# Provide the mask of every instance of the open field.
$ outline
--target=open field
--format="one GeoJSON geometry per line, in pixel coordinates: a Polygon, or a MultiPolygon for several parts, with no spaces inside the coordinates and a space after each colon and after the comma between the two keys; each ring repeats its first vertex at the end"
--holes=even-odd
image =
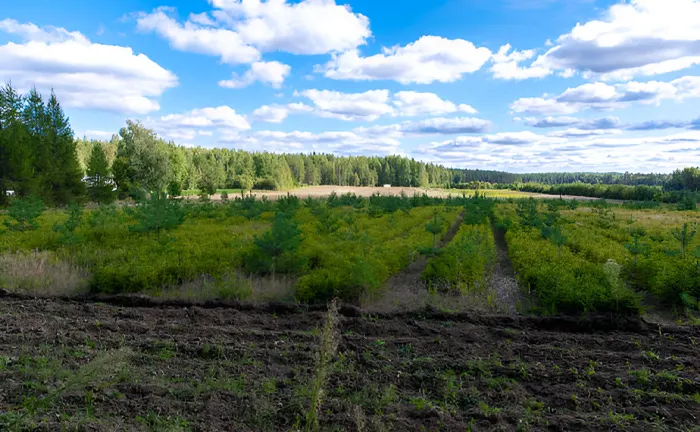
{"type": "Polygon", "coordinates": [[[593,317],[589,319],[508,317],[423,311],[409,314],[367,315],[356,309],[345,307],[331,321],[331,335],[338,347],[326,357],[319,410],[309,410],[321,367],[317,361],[329,314],[323,307],[307,310],[293,306],[271,305],[256,307],[131,307],[102,303],[0,298],[0,424],[4,430],[295,430],[314,430],[316,412],[320,430],[407,431],[430,430],[569,430],[592,431],[626,430],[697,431],[700,414],[700,337],[695,329],[651,326],[636,320],[593,317]]]}
{"type": "MultiPolygon", "coordinates": [[[[340,195],[351,193],[361,197],[369,197],[375,194],[379,194],[383,196],[397,196],[404,194],[409,197],[415,194],[425,194],[431,197],[444,198],[450,196],[455,197],[462,196],[462,194],[473,195],[475,190],[423,188],[409,187],[366,187],[344,186],[313,186],[297,188],[286,191],[276,191],[254,190],[250,194],[260,198],[265,197],[269,199],[274,199],[291,194],[303,199],[309,197],[327,197],[334,193],[340,195]]],[[[548,195],[508,190],[481,190],[480,192],[489,197],[500,198],[512,198],[535,197],[552,198],[548,195]]],[[[197,191],[186,191],[191,193],[184,195],[190,198],[195,198],[199,195],[197,191]]],[[[210,196],[214,200],[221,200],[221,193],[210,196]]],[[[235,190],[231,190],[231,192],[226,191],[231,199],[235,190]]],[[[240,195],[240,189],[236,191],[240,195]]]]}

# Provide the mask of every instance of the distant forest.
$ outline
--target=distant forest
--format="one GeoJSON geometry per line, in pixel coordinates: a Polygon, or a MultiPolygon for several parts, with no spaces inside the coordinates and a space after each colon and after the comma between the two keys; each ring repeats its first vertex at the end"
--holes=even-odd
{"type": "Polygon", "coordinates": [[[522,187],[534,184],[549,186],[575,183],[638,186],[649,186],[659,190],[696,191],[700,189],[700,169],[689,168],[668,174],[611,173],[546,173],[516,174],[497,171],[449,168],[398,156],[337,156],[330,154],[282,154],[225,149],[186,148],[164,140],[138,122],[129,121],[109,140],[92,140],[76,138],[56,96],[52,93],[46,101],[35,89],[22,96],[7,83],[0,91],[0,204],[8,199],[9,191],[18,196],[38,195],[47,204],[61,205],[86,198],[108,200],[112,187],[116,186],[118,197],[124,198],[139,191],[165,191],[176,196],[187,190],[196,189],[212,195],[217,189],[286,189],[304,185],[374,186],[385,184],[397,186],[460,188],[522,187]]]}

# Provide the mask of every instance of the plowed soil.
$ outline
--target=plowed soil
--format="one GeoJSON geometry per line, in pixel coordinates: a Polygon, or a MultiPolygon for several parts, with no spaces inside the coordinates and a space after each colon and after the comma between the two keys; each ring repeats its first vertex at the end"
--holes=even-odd
{"type": "MultiPolygon", "coordinates": [[[[343,306],[335,336],[340,344],[330,367],[319,414],[321,430],[455,430],[556,430],[567,431],[662,430],[693,431],[700,425],[700,335],[697,329],[653,326],[637,320],[596,317],[585,319],[486,316],[466,314],[452,315],[431,311],[385,315],[365,315],[358,309],[343,306]]],[[[312,381],[317,372],[316,361],[326,310],[272,304],[263,306],[217,305],[191,306],[107,299],[103,301],[35,300],[6,296],[0,298],[0,430],[150,430],[241,431],[305,429],[312,381]]]]}

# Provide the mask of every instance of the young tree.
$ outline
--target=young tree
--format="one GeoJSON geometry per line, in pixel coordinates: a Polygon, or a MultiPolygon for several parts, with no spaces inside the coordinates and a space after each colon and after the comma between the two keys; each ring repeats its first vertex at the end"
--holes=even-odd
{"type": "Polygon", "coordinates": [[[68,210],[69,218],[63,223],[58,223],[53,226],[53,231],[60,234],[59,242],[70,245],[77,243],[80,239],[75,232],[81,222],[83,214],[83,207],[76,203],[71,203],[68,210]]]}
{"type": "Polygon", "coordinates": [[[674,238],[680,242],[680,246],[681,258],[685,260],[687,248],[692,241],[696,233],[697,226],[688,223],[684,223],[683,227],[674,229],[671,232],[674,238]]]}
{"type": "Polygon", "coordinates": [[[163,230],[171,230],[182,224],[185,218],[185,212],[177,201],[169,199],[165,193],[160,191],[155,191],[150,194],[149,199],[140,203],[133,209],[129,209],[130,213],[136,219],[137,224],[130,227],[130,230],[136,232],[148,232],[155,231],[158,238],[163,230]]]}
{"type": "Polygon", "coordinates": [[[106,156],[99,142],[94,142],[87,167],[88,187],[89,196],[92,201],[102,204],[107,203],[111,203],[114,199],[113,187],[111,181],[110,172],[106,156]]]}
{"type": "Polygon", "coordinates": [[[302,241],[301,232],[294,221],[289,217],[283,213],[278,213],[275,218],[271,230],[266,232],[261,237],[256,236],[254,242],[256,249],[246,257],[246,267],[251,271],[258,273],[268,273],[275,275],[277,271],[284,272],[293,272],[299,269],[303,264],[302,260],[295,253],[302,241]]]}
{"type": "Polygon", "coordinates": [[[45,210],[44,203],[38,198],[31,196],[30,197],[14,199],[8,211],[9,219],[2,222],[10,231],[25,231],[36,230],[39,226],[38,219],[45,210]]]}

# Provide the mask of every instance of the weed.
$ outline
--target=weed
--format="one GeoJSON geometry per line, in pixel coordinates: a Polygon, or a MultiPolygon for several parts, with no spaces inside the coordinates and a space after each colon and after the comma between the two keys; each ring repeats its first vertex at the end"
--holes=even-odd
{"type": "Polygon", "coordinates": [[[340,318],[336,299],[333,299],[329,304],[324,326],[320,336],[320,343],[319,350],[316,355],[316,368],[314,377],[311,384],[311,396],[310,405],[306,415],[306,431],[316,431],[320,430],[319,417],[324,392],[324,388],[332,360],[336,353],[339,340],[338,329],[338,325],[340,318]]]}

